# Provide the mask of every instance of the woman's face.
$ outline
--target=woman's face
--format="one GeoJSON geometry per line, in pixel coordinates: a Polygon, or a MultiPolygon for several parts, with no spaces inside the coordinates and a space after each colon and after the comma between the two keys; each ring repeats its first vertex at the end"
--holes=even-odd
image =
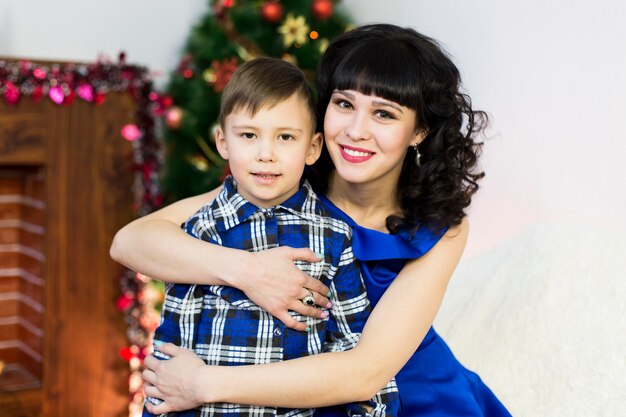
{"type": "Polygon", "coordinates": [[[410,146],[420,142],[423,138],[422,133],[416,133],[416,114],[414,110],[380,97],[363,94],[353,90],[335,90],[328,105],[324,120],[324,129],[326,145],[338,175],[348,183],[376,185],[379,189],[395,190],[405,156],[410,146]]]}

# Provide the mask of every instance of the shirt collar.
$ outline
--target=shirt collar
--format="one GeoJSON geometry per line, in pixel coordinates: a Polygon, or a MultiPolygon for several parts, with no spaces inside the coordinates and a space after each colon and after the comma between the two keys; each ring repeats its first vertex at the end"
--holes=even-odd
{"type": "Polygon", "coordinates": [[[261,208],[249,202],[237,192],[236,186],[236,182],[232,176],[225,178],[223,189],[218,195],[211,205],[211,208],[216,225],[218,231],[223,232],[251,219],[263,216],[270,212],[274,213],[284,211],[309,220],[314,220],[315,216],[315,211],[318,205],[314,203],[317,198],[308,181],[302,179],[299,190],[284,202],[271,208],[261,208]]]}

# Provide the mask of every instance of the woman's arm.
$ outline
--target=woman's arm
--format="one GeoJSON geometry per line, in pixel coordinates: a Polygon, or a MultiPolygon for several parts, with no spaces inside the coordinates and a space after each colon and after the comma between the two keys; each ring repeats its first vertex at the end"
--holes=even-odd
{"type": "Polygon", "coordinates": [[[216,255],[231,256],[237,252],[226,248],[208,250],[207,244],[185,233],[181,228],[181,224],[203,206],[213,201],[219,191],[217,189],[207,193],[181,200],[133,221],[118,231],[114,237],[110,250],[110,256],[116,261],[134,270],[156,279],[168,282],[201,283],[220,285],[228,283],[222,276],[231,276],[227,270],[217,274],[205,265],[216,255]]]}
{"type": "Polygon", "coordinates": [[[287,311],[294,310],[303,315],[320,318],[322,313],[320,309],[305,305],[299,300],[307,294],[305,287],[313,291],[317,305],[327,306],[329,300],[325,297],[329,289],[319,281],[308,276],[293,265],[295,259],[311,262],[319,262],[317,257],[310,249],[282,247],[255,253],[224,247],[197,239],[184,232],[179,226],[200,208],[214,200],[220,189],[216,190],[182,200],[131,222],[118,231],[113,240],[109,253],[113,259],[129,268],[156,279],[168,282],[194,284],[227,285],[241,289],[250,299],[290,327],[300,331],[306,329],[306,324],[296,321],[287,311]]]}
{"type": "Polygon", "coordinates": [[[147,395],[165,399],[165,403],[149,409],[153,412],[158,413],[192,407],[205,402],[226,402],[285,407],[317,407],[370,399],[401,369],[418,347],[432,323],[441,303],[449,280],[462,254],[468,235],[468,223],[465,219],[460,225],[452,229],[424,256],[407,264],[380,300],[367,322],[360,341],[354,349],[343,352],[326,353],[273,364],[236,367],[207,367],[194,354],[167,344],[161,348],[175,357],[167,361],[159,361],[151,357],[146,359],[147,369],[144,373],[147,395]]]}

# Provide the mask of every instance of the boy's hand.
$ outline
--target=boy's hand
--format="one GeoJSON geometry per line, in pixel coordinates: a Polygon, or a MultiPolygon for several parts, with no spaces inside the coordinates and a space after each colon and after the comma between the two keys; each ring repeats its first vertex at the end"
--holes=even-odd
{"type": "Polygon", "coordinates": [[[306,330],[308,324],[297,321],[289,314],[288,310],[292,310],[302,315],[317,318],[324,318],[322,310],[314,306],[306,306],[301,300],[311,291],[317,306],[330,308],[331,304],[327,296],[330,290],[318,280],[312,278],[304,273],[294,265],[294,260],[299,260],[307,262],[317,262],[321,261],[314,252],[307,248],[278,247],[264,251],[251,253],[244,269],[248,271],[246,279],[239,282],[237,286],[255,303],[283,322],[289,328],[302,331],[306,330]]]}

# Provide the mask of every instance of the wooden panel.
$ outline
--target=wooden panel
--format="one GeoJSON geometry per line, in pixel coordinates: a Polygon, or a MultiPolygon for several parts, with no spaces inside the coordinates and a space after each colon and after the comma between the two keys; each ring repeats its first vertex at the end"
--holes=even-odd
{"type": "MultiPolygon", "coordinates": [[[[2,254],[13,267],[18,267],[44,281],[44,298],[43,385],[41,390],[14,391],[10,397],[19,399],[24,411],[45,417],[68,416],[127,416],[128,396],[128,366],[118,355],[119,349],[127,344],[122,314],[115,309],[122,267],[109,258],[108,252],[114,232],[132,219],[132,145],[118,135],[122,125],[134,122],[135,104],[128,94],[109,93],[104,105],[98,106],[77,100],[73,105],[60,107],[46,100],[36,104],[25,98],[17,107],[9,107],[0,99],[0,167],[22,171],[25,166],[37,167],[22,185],[22,189],[10,192],[46,202],[44,207],[33,206],[30,199],[27,204],[0,204],[0,221],[21,219],[43,227],[39,232],[28,231],[13,224],[2,229],[2,243],[19,243],[35,250],[45,256],[45,262],[23,254],[2,254]]],[[[29,372],[37,374],[35,364],[18,347],[0,350],[1,355],[10,355],[9,361],[28,365],[15,370],[16,378],[29,372]]],[[[19,278],[20,288],[38,303],[42,300],[36,286],[24,279],[11,276],[3,285],[12,289],[19,278]]],[[[10,303],[8,307],[19,310],[23,318],[38,327],[43,324],[41,315],[23,304],[10,303]]],[[[36,335],[21,328],[21,337],[36,351],[42,347],[36,335]]],[[[0,394],[0,407],[7,412],[10,399],[0,394]]]]}
{"type": "Polygon", "coordinates": [[[4,273],[0,275],[0,293],[7,292],[17,292],[20,290],[21,282],[21,278],[16,275],[6,274],[4,273]]]}
{"type": "Polygon", "coordinates": [[[132,145],[119,136],[121,126],[134,120],[135,104],[128,95],[109,94],[103,106],[95,106],[78,100],[71,106],[63,108],[53,107],[49,109],[50,126],[46,163],[47,193],[47,212],[46,310],[55,313],[47,315],[45,334],[43,416],[119,416],[127,413],[128,367],[120,358],[118,352],[126,343],[123,315],[114,308],[118,296],[121,267],[110,259],[108,252],[114,233],[132,218],[132,176],[132,145]]]}
{"type": "Polygon", "coordinates": [[[3,300],[0,304],[0,318],[14,317],[19,315],[19,310],[20,304],[18,298],[8,298],[3,300]]]}
{"type": "Polygon", "coordinates": [[[25,100],[18,106],[8,106],[3,104],[0,114],[0,163],[4,165],[33,165],[42,164],[45,160],[45,140],[48,121],[46,119],[45,111],[41,108],[39,104],[35,105],[29,100],[25,100]]]}
{"type": "MultiPolygon", "coordinates": [[[[18,242],[20,238],[22,231],[18,227],[10,226],[0,227],[0,244],[6,244],[18,242]]],[[[0,220],[2,220],[1,218],[0,216],[0,220]]],[[[2,268],[1,264],[0,268],[2,268]]]]}
{"type": "Polygon", "coordinates": [[[20,218],[20,213],[22,205],[16,202],[10,201],[12,202],[6,202],[0,203],[0,220],[14,220],[20,218]]]}
{"type": "Polygon", "coordinates": [[[2,411],[2,416],[39,416],[39,404],[41,404],[41,391],[37,389],[34,390],[30,390],[15,392],[0,393],[0,408],[2,411]]]}

